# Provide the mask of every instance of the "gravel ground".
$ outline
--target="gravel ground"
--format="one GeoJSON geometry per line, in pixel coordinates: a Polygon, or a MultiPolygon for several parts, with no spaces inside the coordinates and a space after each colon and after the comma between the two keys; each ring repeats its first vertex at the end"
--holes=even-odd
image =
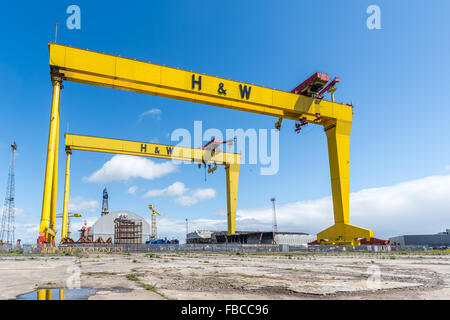
{"type": "Polygon", "coordinates": [[[271,254],[201,253],[114,254],[76,256],[0,255],[0,299],[13,299],[18,295],[36,290],[38,288],[62,288],[79,285],[84,288],[97,288],[102,289],[88,299],[292,299],[450,299],[450,253],[446,252],[394,253],[311,253],[271,254]],[[129,289],[121,291],[112,289],[129,289]]]}

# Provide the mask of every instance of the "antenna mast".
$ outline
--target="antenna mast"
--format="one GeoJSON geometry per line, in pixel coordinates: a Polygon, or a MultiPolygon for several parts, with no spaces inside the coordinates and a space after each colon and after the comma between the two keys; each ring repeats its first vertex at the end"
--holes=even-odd
{"type": "Polygon", "coordinates": [[[58,28],[58,24],[56,21],[55,26],[55,43],[57,43],[57,38],[58,28]]]}
{"type": "Polygon", "coordinates": [[[14,168],[15,160],[15,153],[17,149],[17,145],[15,141],[11,145],[11,161],[8,176],[7,186],[5,199],[3,211],[2,222],[0,233],[0,242],[9,244],[14,245],[15,218],[14,216],[15,212],[15,172],[14,168]]]}
{"type": "Polygon", "coordinates": [[[186,223],[186,243],[187,245],[188,237],[188,219],[187,218],[185,219],[186,223]]]}

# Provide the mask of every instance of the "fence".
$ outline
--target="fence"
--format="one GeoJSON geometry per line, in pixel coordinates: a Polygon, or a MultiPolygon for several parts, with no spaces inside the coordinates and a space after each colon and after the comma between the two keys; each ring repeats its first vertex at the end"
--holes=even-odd
{"type": "Polygon", "coordinates": [[[356,246],[350,245],[310,245],[306,248],[298,248],[289,247],[289,251],[293,252],[297,251],[318,252],[347,252],[345,251],[354,252],[388,252],[393,251],[393,246],[387,245],[360,245],[356,246]]]}
{"type": "Polygon", "coordinates": [[[13,249],[11,244],[7,243],[0,243],[0,252],[9,252],[13,250],[11,249],[13,249]]]}
{"type": "Polygon", "coordinates": [[[277,252],[281,251],[280,246],[271,244],[267,245],[232,244],[63,244],[58,247],[42,246],[37,250],[42,253],[73,253],[77,252],[92,253],[120,253],[143,252],[277,252]]]}
{"type": "Polygon", "coordinates": [[[324,252],[376,252],[407,251],[429,250],[428,246],[407,246],[403,247],[386,245],[359,245],[361,246],[327,245],[291,246],[287,245],[265,244],[93,244],[72,243],[68,244],[62,244],[59,246],[39,245],[35,246],[29,245],[23,245],[22,248],[23,253],[40,253],[59,254],[86,253],[98,254],[107,253],[143,253],[147,252],[151,253],[162,252],[238,252],[242,253],[247,252],[324,252]]]}

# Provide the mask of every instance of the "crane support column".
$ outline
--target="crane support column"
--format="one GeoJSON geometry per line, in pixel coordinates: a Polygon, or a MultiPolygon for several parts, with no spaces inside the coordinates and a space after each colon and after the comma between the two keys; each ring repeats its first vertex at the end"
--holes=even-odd
{"type": "MultiPolygon", "coordinates": [[[[59,111],[58,116],[56,122],[56,136],[55,143],[56,149],[55,147],[54,162],[53,170],[52,187],[51,201],[50,212],[50,229],[56,230],[56,220],[57,198],[57,190],[58,170],[58,166],[59,144],[59,111]]],[[[55,235],[50,235],[49,239],[49,243],[55,244],[55,235]]]]}
{"type": "Polygon", "coordinates": [[[373,231],[349,224],[349,153],[351,122],[347,121],[338,120],[324,128],[327,136],[330,168],[330,172],[335,225],[317,234],[318,243],[341,244],[339,243],[359,244],[358,238],[364,237],[369,241],[373,235],[373,231]]]}
{"type": "Polygon", "coordinates": [[[53,294],[52,289],[46,289],[45,301],[46,300],[52,300],[53,298],[53,294]]]}
{"type": "Polygon", "coordinates": [[[70,174],[70,164],[72,151],[70,149],[66,149],[66,164],[65,183],[64,194],[63,215],[62,222],[61,241],[66,238],[67,238],[68,234],[68,212],[69,196],[70,174]]]}
{"type": "Polygon", "coordinates": [[[239,161],[234,163],[228,164],[225,166],[226,172],[226,177],[227,199],[227,213],[228,231],[228,235],[232,235],[235,234],[236,215],[237,203],[238,188],[239,176],[240,165],[239,161]]]}
{"type": "Polygon", "coordinates": [[[37,290],[37,300],[46,300],[46,289],[39,289],[41,290],[37,290]]]}
{"type": "Polygon", "coordinates": [[[49,243],[55,234],[55,230],[50,228],[49,222],[51,206],[53,190],[52,189],[53,185],[55,161],[57,162],[56,156],[58,147],[56,142],[57,138],[59,118],[60,93],[62,85],[62,80],[59,78],[52,78],[53,89],[52,106],[51,111],[49,135],[47,155],[45,178],[44,187],[42,210],[38,243],[49,243]]]}

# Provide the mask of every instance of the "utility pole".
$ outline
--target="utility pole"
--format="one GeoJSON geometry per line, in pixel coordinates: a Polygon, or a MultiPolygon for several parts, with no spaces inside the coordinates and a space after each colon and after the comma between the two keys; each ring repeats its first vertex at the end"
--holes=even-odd
{"type": "Polygon", "coordinates": [[[17,149],[17,145],[15,141],[11,145],[11,161],[8,176],[7,186],[5,200],[3,210],[2,223],[0,233],[0,242],[5,243],[11,244],[11,249],[14,244],[15,218],[14,216],[15,212],[15,172],[14,168],[15,162],[15,153],[17,149]]]}
{"type": "Polygon", "coordinates": [[[269,199],[272,201],[273,205],[273,233],[276,233],[277,231],[277,224],[276,215],[275,200],[276,200],[274,196],[273,198],[269,199]]]}
{"type": "Polygon", "coordinates": [[[186,223],[186,243],[187,245],[188,235],[188,219],[187,218],[185,219],[186,223]]]}

